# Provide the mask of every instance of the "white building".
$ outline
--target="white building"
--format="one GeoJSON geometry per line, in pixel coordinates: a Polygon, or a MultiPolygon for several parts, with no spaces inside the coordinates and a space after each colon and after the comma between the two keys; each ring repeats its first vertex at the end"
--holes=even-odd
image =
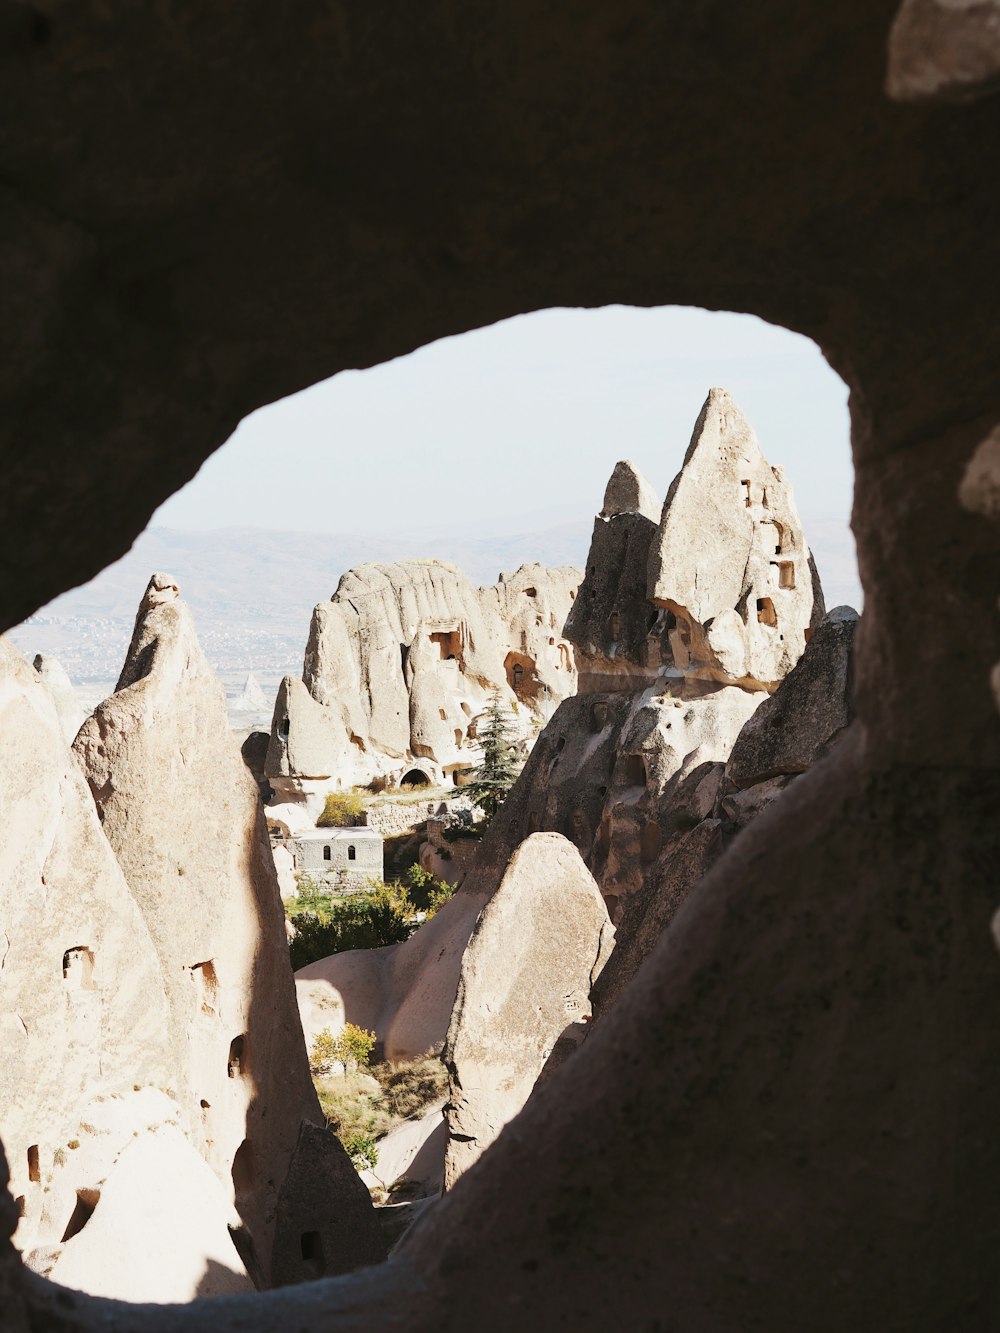
{"type": "Polygon", "coordinates": [[[314,829],[291,835],[285,843],[293,857],[295,871],[318,877],[336,874],[346,887],[362,887],[372,878],[382,880],[384,873],[383,836],[373,829],[363,825],[343,828],[314,829]]]}

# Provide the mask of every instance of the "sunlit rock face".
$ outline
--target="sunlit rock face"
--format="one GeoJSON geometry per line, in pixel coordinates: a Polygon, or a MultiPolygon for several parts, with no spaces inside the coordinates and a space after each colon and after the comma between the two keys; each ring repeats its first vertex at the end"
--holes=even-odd
{"type": "MultiPolygon", "coordinates": [[[[223,690],[200,650],[189,610],[172,578],[154,574],[143,601],[116,693],[101,704],[78,735],[74,749],[89,783],[98,814],[156,950],[166,998],[173,1089],[181,1105],[186,1133],[234,1197],[253,1244],[252,1268],[258,1280],[268,1280],[275,1205],[304,1119],[323,1123],[310,1078],[289,963],[283,913],[257,789],[229,729],[223,690]]],[[[331,1138],[330,1152],[342,1151],[331,1138]]]]}
{"type": "Polygon", "coordinates": [[[523,802],[521,834],[547,828],[565,833],[586,857],[616,918],[622,903],[645,883],[671,834],[670,802],[677,786],[705,765],[723,765],[744,725],[800,658],[809,634],[822,615],[822,594],[787,480],[765,457],[748,422],[725,389],[712,389],[699,416],[683,465],[660,508],[650,485],[628,461],[616,464],[595,524],[586,573],[566,626],[577,652],[581,693],[563,704],[546,729],[521,781],[510,819],[523,802]]]}
{"type": "Polygon", "coordinates": [[[448,1130],[444,1178],[447,1189],[477,1160],[524,1105],[549,1055],[565,1030],[590,1020],[590,993],[613,948],[614,933],[598,888],[575,848],[562,837],[550,833],[531,836],[516,850],[499,886],[480,915],[465,954],[444,1053],[450,1084],[445,1114],[448,1130]]]}
{"type": "Polygon", "coordinates": [[[163,973],[150,933],[100,824],[89,791],[67,745],[56,704],[42,677],[6,641],[0,641],[0,805],[4,825],[0,846],[0,1130],[10,1165],[11,1191],[18,1203],[17,1247],[44,1269],[58,1251],[83,1194],[93,1198],[118,1151],[153,1120],[143,1090],[173,1087],[174,1054],[169,1038],[163,973]]]}
{"type": "Polygon", "coordinates": [[[725,389],[712,389],[701,412],[681,470],[671,485],[650,554],[647,589],[650,601],[666,613],[670,654],[679,671],[755,688],[773,689],[802,654],[806,631],[823,616],[822,596],[790,488],[780,468],[769,465],[747,420],[725,389]]]}
{"type": "Polygon", "coordinates": [[[578,570],[526,565],[488,589],[475,589],[456,567],[440,561],[416,560],[387,565],[368,564],[345,573],[331,601],[319,604],[313,613],[302,679],[286,678],[279,690],[265,769],[278,802],[341,786],[363,785],[377,778],[393,786],[403,782],[460,784],[462,773],[477,763],[476,724],[495,692],[513,712],[525,743],[577,685],[572,648],[563,636],[563,627],[581,576],[578,570]]]}

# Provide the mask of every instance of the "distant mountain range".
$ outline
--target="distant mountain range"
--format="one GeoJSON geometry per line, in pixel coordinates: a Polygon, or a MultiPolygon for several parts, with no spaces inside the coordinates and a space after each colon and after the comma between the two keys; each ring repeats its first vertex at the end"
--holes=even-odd
{"type": "MultiPolygon", "coordinates": [[[[131,551],[85,586],[67,592],[9,634],[14,643],[30,657],[40,651],[57,655],[75,682],[108,688],[117,676],[129,640],[138,604],[152,571],[172,573],[194,613],[202,645],[233,696],[240,690],[247,672],[253,669],[265,690],[273,690],[282,675],[300,673],[312,606],[333,594],[342,573],[359,563],[431,556],[456,563],[476,585],[493,585],[500,571],[510,571],[527,562],[584,567],[594,519],[564,518],[564,511],[553,509],[512,524],[516,531],[481,532],[469,521],[440,533],[294,533],[251,528],[186,531],[155,527],[140,535],[131,551]]],[[[821,571],[828,607],[843,602],[859,605],[860,594],[851,535],[841,522],[815,517],[804,522],[821,571]]]]}

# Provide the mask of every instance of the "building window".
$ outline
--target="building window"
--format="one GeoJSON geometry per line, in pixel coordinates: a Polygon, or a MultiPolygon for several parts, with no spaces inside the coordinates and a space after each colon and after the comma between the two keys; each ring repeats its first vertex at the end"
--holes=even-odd
{"type": "Polygon", "coordinates": [[[356,849],[355,845],[348,845],[347,852],[347,856],[349,861],[356,861],[356,849]]]}
{"type": "Polygon", "coordinates": [[[326,861],[330,861],[332,855],[331,848],[328,844],[323,847],[323,859],[326,861]]]}

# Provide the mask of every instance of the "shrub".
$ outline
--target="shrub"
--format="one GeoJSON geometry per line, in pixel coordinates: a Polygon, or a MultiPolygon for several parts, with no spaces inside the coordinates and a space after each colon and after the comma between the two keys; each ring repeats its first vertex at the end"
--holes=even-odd
{"type": "Polygon", "coordinates": [[[410,935],[409,917],[412,910],[404,894],[380,884],[373,892],[355,895],[340,901],[330,899],[316,910],[293,911],[289,916],[297,932],[289,945],[292,968],[296,971],[310,963],[342,951],[375,948],[401,942],[410,935]]]}
{"type": "Polygon", "coordinates": [[[374,1169],[378,1160],[378,1151],[376,1140],[371,1136],[358,1132],[354,1132],[341,1139],[343,1145],[357,1171],[374,1169]]]}
{"type": "Polygon", "coordinates": [[[309,1059],[311,1072],[315,1075],[328,1074],[335,1063],[342,1063],[346,1069],[355,1069],[362,1065],[368,1064],[377,1039],[376,1034],[352,1023],[347,1023],[335,1038],[328,1027],[317,1034],[310,1049],[309,1059]]]}
{"type": "Polygon", "coordinates": [[[355,789],[346,791],[329,793],[326,798],[324,808],[316,821],[317,827],[323,828],[332,827],[349,827],[363,824],[365,816],[365,801],[361,793],[355,789]]]}
{"type": "Polygon", "coordinates": [[[448,1077],[444,1066],[437,1056],[426,1055],[409,1061],[399,1062],[385,1062],[374,1067],[372,1072],[382,1086],[383,1091],[382,1104],[385,1110],[397,1118],[405,1120],[417,1116],[428,1106],[447,1095],[448,1077]]]}
{"type": "Polygon", "coordinates": [[[426,911],[426,918],[433,917],[444,904],[452,898],[455,892],[455,886],[441,880],[428,896],[428,905],[426,911]]]}

